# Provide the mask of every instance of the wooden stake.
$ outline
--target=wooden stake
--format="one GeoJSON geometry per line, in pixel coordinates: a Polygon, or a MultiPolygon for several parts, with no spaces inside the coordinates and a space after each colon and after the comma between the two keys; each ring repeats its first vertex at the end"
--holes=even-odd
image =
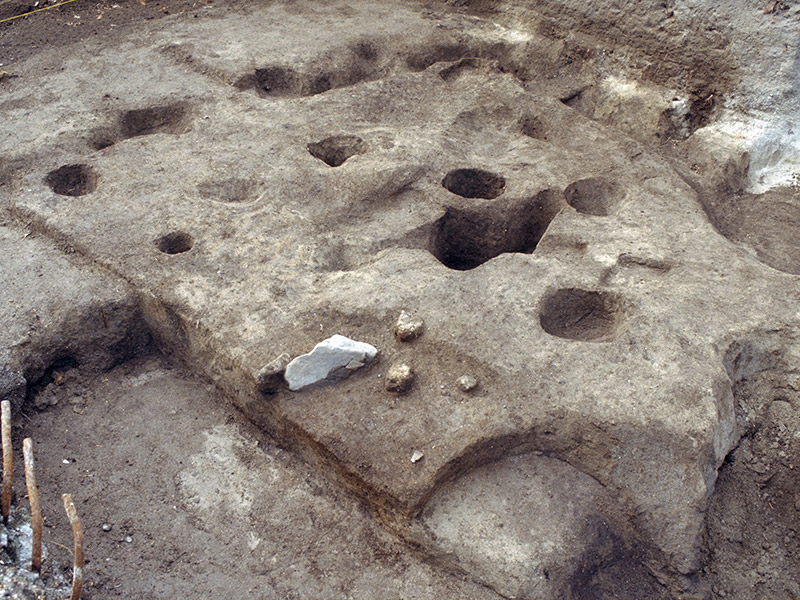
{"type": "Polygon", "coordinates": [[[41,509],[36,482],[34,464],[32,441],[29,437],[23,440],[23,450],[26,481],[31,510],[31,519],[33,534],[33,541],[31,570],[39,572],[41,570],[42,556],[42,532],[43,522],[41,509]]]}
{"type": "Polygon", "coordinates": [[[62,499],[73,531],[74,543],[73,585],[70,600],[79,600],[81,594],[83,582],[84,553],[83,546],[83,530],[74,505],[71,494],[63,494],[62,499]]]}
{"type": "Polygon", "coordinates": [[[2,513],[3,523],[8,524],[11,502],[13,475],[13,462],[11,436],[11,411],[10,402],[6,400],[0,403],[0,425],[2,441],[3,463],[2,513]]]}

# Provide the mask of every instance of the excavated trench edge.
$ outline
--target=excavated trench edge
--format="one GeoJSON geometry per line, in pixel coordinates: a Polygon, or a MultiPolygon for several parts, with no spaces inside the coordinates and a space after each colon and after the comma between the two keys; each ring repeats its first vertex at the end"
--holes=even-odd
{"type": "MultiPolygon", "coordinates": [[[[271,402],[260,393],[255,378],[245,372],[222,350],[213,346],[211,332],[202,323],[191,321],[149,292],[141,290],[111,265],[91,258],[89,250],[69,235],[55,229],[37,215],[15,206],[10,213],[16,222],[45,237],[65,253],[77,254],[114,278],[124,281],[135,297],[138,325],[146,330],[149,342],[137,352],[127,354],[116,364],[123,364],[133,358],[155,352],[167,356],[183,365],[193,376],[210,383],[238,410],[251,422],[279,445],[296,454],[320,476],[345,490],[365,505],[384,528],[405,544],[420,559],[452,575],[463,577],[503,597],[507,597],[493,586],[477,578],[458,563],[457,557],[436,550],[435,540],[425,526],[416,518],[439,484],[455,477],[437,480],[424,495],[421,501],[410,507],[404,507],[399,500],[371,485],[349,469],[327,448],[306,431],[290,420],[275,413],[271,402]],[[214,357],[213,361],[204,360],[202,355],[192,356],[193,341],[201,341],[204,352],[214,357]],[[247,383],[248,391],[237,385],[236,380],[247,383]],[[203,369],[210,364],[214,365],[213,370],[203,369]],[[185,335],[190,330],[193,336],[185,335]]],[[[49,364],[38,378],[28,384],[29,391],[45,377],[49,364]]],[[[473,461],[473,468],[492,461],[486,461],[473,461]]]]}

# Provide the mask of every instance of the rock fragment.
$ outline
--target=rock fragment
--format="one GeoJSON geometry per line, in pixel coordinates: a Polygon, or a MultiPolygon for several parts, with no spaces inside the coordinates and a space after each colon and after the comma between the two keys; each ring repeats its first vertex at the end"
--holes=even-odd
{"type": "Polygon", "coordinates": [[[409,341],[418,337],[423,333],[425,325],[422,319],[410,314],[406,311],[402,311],[395,326],[395,335],[399,341],[409,341]]]}
{"type": "Polygon", "coordinates": [[[296,391],[316,385],[333,382],[346,378],[354,371],[372,361],[377,354],[377,349],[369,344],[352,340],[344,336],[335,335],[316,345],[311,352],[297,357],[290,362],[286,367],[284,376],[290,390],[296,391]]]}
{"type": "Polygon", "coordinates": [[[285,371],[292,358],[287,353],[283,353],[263,367],[257,375],[257,382],[259,391],[264,394],[272,394],[276,392],[282,384],[285,371]]]}
{"type": "Polygon", "coordinates": [[[410,459],[412,463],[416,463],[420,461],[424,456],[424,455],[421,451],[417,450],[414,450],[412,454],[410,459]]]}
{"type": "Polygon", "coordinates": [[[457,381],[457,385],[461,391],[465,392],[469,392],[473,390],[477,387],[478,382],[476,378],[470,375],[464,375],[459,377],[457,381]]]}
{"type": "Polygon", "coordinates": [[[410,389],[414,378],[414,373],[410,366],[405,363],[399,362],[392,365],[387,372],[385,380],[385,390],[395,393],[404,393],[410,389]]]}

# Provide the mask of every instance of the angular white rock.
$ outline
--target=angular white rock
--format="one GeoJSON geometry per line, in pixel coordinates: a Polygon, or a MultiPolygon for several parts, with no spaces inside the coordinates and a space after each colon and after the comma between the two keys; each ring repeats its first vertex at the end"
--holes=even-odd
{"type": "Polygon", "coordinates": [[[291,391],[297,391],[311,386],[346,378],[355,370],[372,361],[377,354],[377,349],[369,344],[355,341],[340,335],[335,335],[316,345],[311,352],[297,357],[287,365],[284,376],[291,391]]]}

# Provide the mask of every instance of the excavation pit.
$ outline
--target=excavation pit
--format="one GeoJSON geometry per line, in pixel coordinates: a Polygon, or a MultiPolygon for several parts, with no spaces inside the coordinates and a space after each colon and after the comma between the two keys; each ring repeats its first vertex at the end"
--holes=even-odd
{"type": "Polygon", "coordinates": [[[574,182],[567,187],[564,192],[567,203],[580,213],[596,216],[608,216],[613,212],[619,203],[622,194],[617,185],[609,179],[603,178],[588,178],[574,182]]]}
{"type": "Polygon", "coordinates": [[[363,154],[367,151],[367,147],[363,139],[359,137],[350,135],[338,135],[328,137],[318,142],[308,143],[307,148],[310,154],[332,167],[338,167],[345,163],[349,158],[359,154],[363,154]]]}
{"type": "Polygon", "coordinates": [[[72,164],[63,166],[47,174],[46,181],[54,193],[61,195],[77,197],[90,194],[96,190],[98,179],[97,175],[90,165],[80,164],[72,164]]]}
{"type": "Polygon", "coordinates": [[[604,342],[613,341],[621,332],[625,317],[624,302],[620,296],[611,292],[590,291],[573,288],[564,288],[548,294],[542,301],[539,318],[542,329],[551,335],[571,340],[589,342],[604,342]]]}
{"type": "Polygon", "coordinates": [[[121,115],[119,122],[123,138],[129,138],[159,133],[178,134],[185,133],[190,129],[189,116],[190,112],[189,107],[186,103],[174,103],[165,105],[130,110],[121,115]]]}
{"type": "Polygon", "coordinates": [[[503,193],[506,183],[502,176],[483,170],[471,169],[459,169],[449,172],[442,181],[442,186],[453,194],[466,198],[495,199],[503,193]]]}
{"type": "Polygon", "coordinates": [[[157,239],[154,243],[158,250],[166,254],[172,255],[185,253],[192,249],[194,243],[194,239],[189,233],[178,231],[164,235],[157,239]]]}
{"type": "Polygon", "coordinates": [[[544,190],[533,198],[496,207],[464,209],[448,208],[444,216],[439,219],[434,229],[434,237],[431,244],[432,254],[446,267],[456,270],[468,270],[473,269],[503,253],[532,253],[553,219],[563,207],[563,195],[557,190],[544,190]]]}

